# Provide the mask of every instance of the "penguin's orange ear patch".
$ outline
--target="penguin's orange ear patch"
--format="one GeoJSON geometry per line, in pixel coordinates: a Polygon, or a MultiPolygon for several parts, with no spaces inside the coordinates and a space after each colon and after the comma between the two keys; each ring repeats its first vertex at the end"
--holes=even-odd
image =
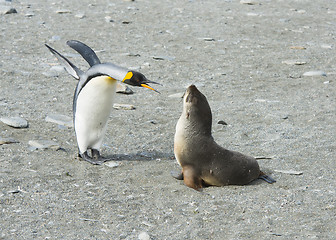
{"type": "Polygon", "coordinates": [[[124,78],[122,82],[123,82],[128,79],[131,79],[133,77],[133,73],[130,71],[129,71],[124,78]]]}

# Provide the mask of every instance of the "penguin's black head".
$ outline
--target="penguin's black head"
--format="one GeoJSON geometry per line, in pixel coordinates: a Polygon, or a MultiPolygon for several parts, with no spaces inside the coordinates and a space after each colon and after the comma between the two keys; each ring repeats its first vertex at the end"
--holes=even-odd
{"type": "Polygon", "coordinates": [[[138,72],[134,71],[129,71],[126,75],[122,82],[130,85],[135,86],[144,87],[150,89],[159,93],[158,91],[148,85],[148,83],[158,84],[160,84],[153,81],[148,80],[144,75],[138,72]]]}

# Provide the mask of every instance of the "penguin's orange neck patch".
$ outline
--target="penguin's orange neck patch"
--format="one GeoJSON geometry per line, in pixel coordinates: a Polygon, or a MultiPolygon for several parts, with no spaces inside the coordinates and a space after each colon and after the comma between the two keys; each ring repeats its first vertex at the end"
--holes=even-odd
{"type": "Polygon", "coordinates": [[[110,83],[114,83],[116,80],[117,82],[117,80],[111,77],[107,76],[106,75],[105,80],[106,82],[110,83]]]}

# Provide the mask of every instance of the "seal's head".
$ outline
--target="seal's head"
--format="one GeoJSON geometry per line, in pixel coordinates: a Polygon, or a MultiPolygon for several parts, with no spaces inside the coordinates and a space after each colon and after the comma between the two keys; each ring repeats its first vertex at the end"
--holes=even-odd
{"type": "Polygon", "coordinates": [[[197,89],[195,85],[190,85],[187,89],[184,95],[183,100],[183,114],[186,119],[189,123],[189,127],[193,128],[195,130],[196,128],[198,133],[200,131],[211,135],[212,113],[208,102],[205,96],[197,89]]]}

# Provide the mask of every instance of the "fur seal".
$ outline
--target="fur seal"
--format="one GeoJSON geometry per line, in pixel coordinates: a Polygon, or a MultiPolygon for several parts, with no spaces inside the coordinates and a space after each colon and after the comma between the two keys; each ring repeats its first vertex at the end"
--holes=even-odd
{"type": "Polygon", "coordinates": [[[261,172],[258,164],[255,158],[233,151],[228,150],[218,145],[214,140],[211,134],[212,120],[212,115],[210,107],[206,98],[194,85],[190,85],[187,89],[183,97],[183,110],[176,126],[176,131],[174,139],[174,150],[175,156],[182,169],[182,174],[173,177],[183,181],[187,186],[197,190],[206,186],[245,185],[258,178],[260,178],[270,183],[276,182],[275,180],[261,172]]]}

